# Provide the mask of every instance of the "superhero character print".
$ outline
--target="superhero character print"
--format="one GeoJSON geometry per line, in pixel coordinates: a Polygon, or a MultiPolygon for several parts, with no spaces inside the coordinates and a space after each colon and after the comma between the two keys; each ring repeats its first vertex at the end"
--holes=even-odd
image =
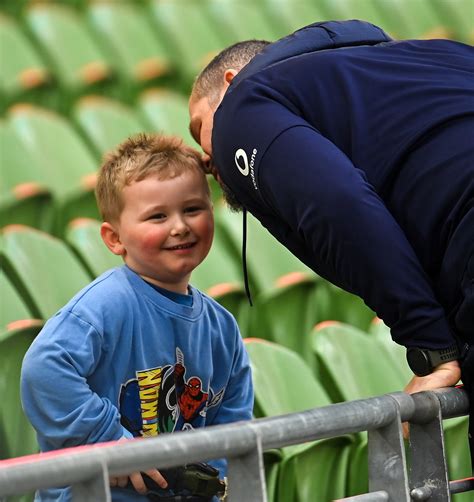
{"type": "Polygon", "coordinates": [[[215,394],[210,387],[206,392],[203,388],[202,380],[194,374],[188,378],[182,350],[178,347],[176,351],[176,363],[138,371],[135,378],[122,385],[119,400],[119,405],[122,425],[136,437],[156,436],[161,433],[192,429],[198,427],[204,426],[207,410],[221,402],[224,392],[224,388],[215,394]]]}

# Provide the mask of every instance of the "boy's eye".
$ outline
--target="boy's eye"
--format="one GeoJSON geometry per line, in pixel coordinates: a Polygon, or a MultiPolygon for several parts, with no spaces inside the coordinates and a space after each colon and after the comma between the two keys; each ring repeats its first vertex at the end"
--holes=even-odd
{"type": "Polygon", "coordinates": [[[199,211],[202,209],[200,206],[191,206],[185,209],[186,214],[187,213],[191,213],[199,211]]]}
{"type": "Polygon", "coordinates": [[[163,213],[157,213],[152,215],[148,218],[150,219],[154,219],[154,220],[158,219],[162,219],[166,217],[167,216],[163,213]]]}

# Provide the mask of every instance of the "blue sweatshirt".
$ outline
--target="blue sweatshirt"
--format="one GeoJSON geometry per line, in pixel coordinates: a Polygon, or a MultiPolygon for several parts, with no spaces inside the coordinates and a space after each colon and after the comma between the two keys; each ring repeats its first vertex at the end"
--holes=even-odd
{"type": "MultiPolygon", "coordinates": [[[[67,447],[116,440],[122,437],[154,436],[158,434],[250,419],[253,406],[253,392],[248,358],[235,320],[227,311],[212,299],[192,287],[193,305],[189,306],[178,303],[162,295],[127,266],[106,272],[81,291],[47,323],[27,352],[22,367],[21,388],[24,411],[37,431],[41,452],[67,447]]],[[[36,501],[70,500],[70,489],[39,490],[36,501]]],[[[113,501],[147,501],[145,497],[133,491],[114,488],[113,501]]],[[[222,460],[213,464],[225,475],[225,466],[222,460]]]]}
{"type": "Polygon", "coordinates": [[[339,286],[360,296],[391,328],[393,339],[403,345],[437,349],[453,345],[455,335],[465,339],[474,337],[474,326],[456,326],[456,309],[463,300],[461,286],[469,259],[474,254],[474,47],[446,40],[393,41],[379,28],[361,21],[316,23],[268,46],[235,76],[215,114],[212,141],[214,161],[225,184],[230,187],[241,204],[252,213],[279,240],[314,271],[339,286]]]}

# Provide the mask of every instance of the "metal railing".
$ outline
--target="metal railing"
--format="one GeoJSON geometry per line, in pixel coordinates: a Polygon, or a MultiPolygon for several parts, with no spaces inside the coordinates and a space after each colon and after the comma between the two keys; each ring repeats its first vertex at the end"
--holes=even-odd
{"type": "Polygon", "coordinates": [[[450,493],[474,490],[474,478],[449,483],[447,474],[442,423],[443,419],[466,415],[468,411],[468,396],[462,388],[452,388],[409,395],[401,392],[355,401],[331,405],[298,413],[200,429],[182,434],[170,434],[143,440],[85,446],[25,457],[0,462],[0,499],[5,496],[25,493],[39,488],[72,485],[73,501],[110,501],[109,475],[118,475],[146,469],[172,467],[194,462],[226,457],[228,461],[228,502],[266,502],[266,491],[263,461],[263,451],[299,443],[364,431],[368,431],[369,493],[340,500],[358,502],[371,502],[450,501],[450,493]],[[410,421],[410,476],[408,473],[402,429],[404,421],[410,421]]]}

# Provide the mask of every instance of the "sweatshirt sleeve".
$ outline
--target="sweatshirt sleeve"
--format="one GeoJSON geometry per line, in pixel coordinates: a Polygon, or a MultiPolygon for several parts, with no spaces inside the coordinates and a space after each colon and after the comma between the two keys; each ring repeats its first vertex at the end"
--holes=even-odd
{"type": "Polygon", "coordinates": [[[50,320],[28,350],[23,361],[21,377],[21,394],[24,411],[38,434],[38,440],[43,451],[91,443],[115,440],[128,435],[121,425],[118,409],[106,398],[100,397],[90,389],[86,379],[92,372],[100,359],[103,348],[103,341],[100,333],[91,325],[70,312],[62,312],[50,320]]]}
{"type": "MultiPolygon", "coordinates": [[[[246,420],[250,420],[252,416],[254,401],[254,396],[252,378],[249,358],[239,331],[237,325],[234,320],[234,333],[235,347],[233,360],[229,378],[222,401],[217,412],[213,418],[207,425],[219,425],[246,420]]],[[[216,459],[209,462],[212,466],[219,470],[221,479],[227,475],[227,463],[226,459],[216,459]]]]}
{"type": "Polygon", "coordinates": [[[234,320],[234,353],[229,377],[222,401],[217,412],[210,425],[224,424],[244,420],[248,420],[252,418],[253,404],[254,400],[251,370],[248,355],[238,328],[234,320]]]}
{"type": "Polygon", "coordinates": [[[319,274],[339,286],[360,296],[391,329],[393,339],[402,345],[432,348],[444,348],[454,343],[443,309],[436,300],[429,281],[415,253],[402,230],[362,172],[336,146],[310,127],[298,126],[283,131],[268,147],[260,162],[258,177],[259,186],[274,218],[267,227],[277,238],[291,249],[300,251],[300,258],[319,274]]]}

